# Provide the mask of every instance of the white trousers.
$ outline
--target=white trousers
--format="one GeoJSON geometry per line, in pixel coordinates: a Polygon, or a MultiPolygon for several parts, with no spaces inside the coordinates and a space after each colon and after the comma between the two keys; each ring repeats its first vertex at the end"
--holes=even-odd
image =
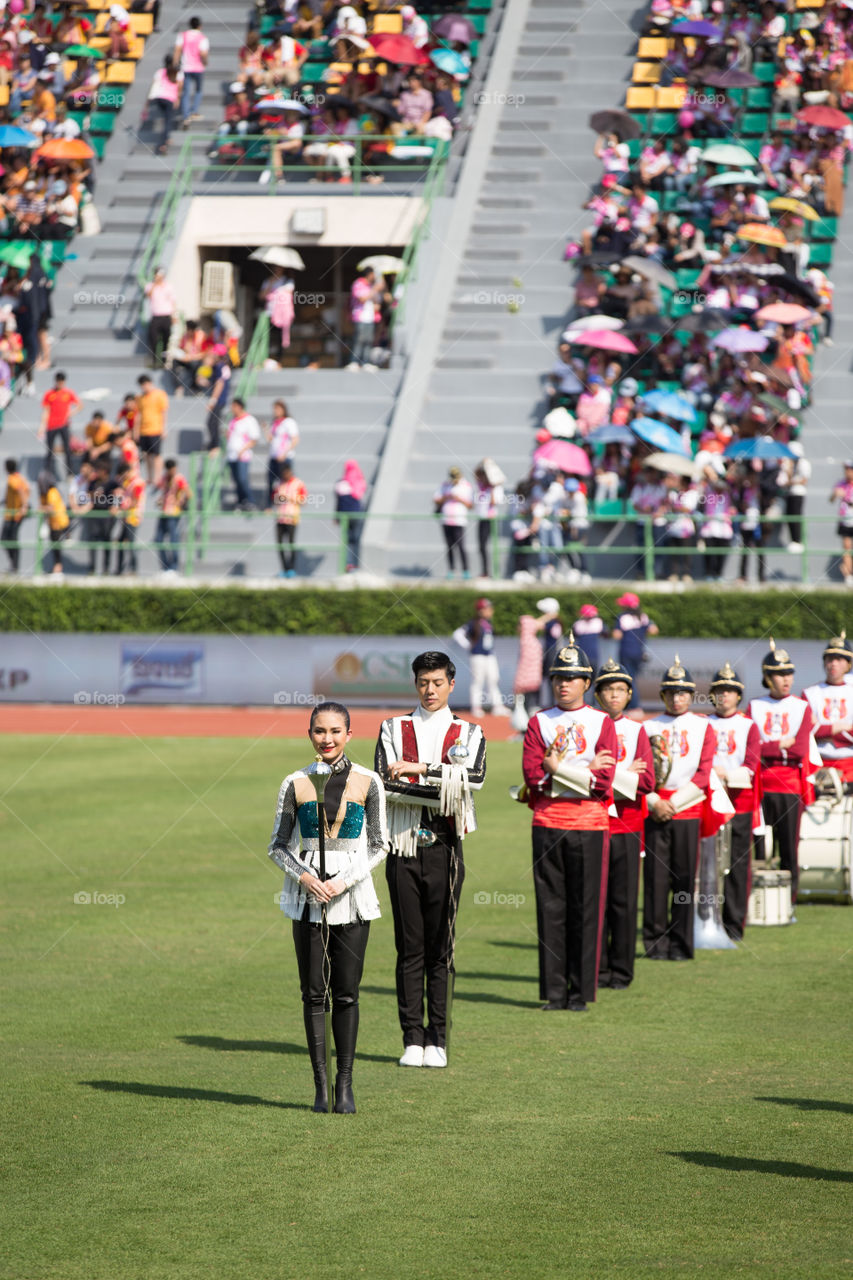
{"type": "Polygon", "coordinates": [[[499,687],[499,666],[495,654],[472,654],[470,658],[471,684],[471,709],[477,709],[485,705],[495,708],[504,706],[499,687]]]}

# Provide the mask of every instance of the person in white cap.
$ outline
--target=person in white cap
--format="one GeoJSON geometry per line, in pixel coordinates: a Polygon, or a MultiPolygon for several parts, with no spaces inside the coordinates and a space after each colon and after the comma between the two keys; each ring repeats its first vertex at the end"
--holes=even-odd
{"type": "Polygon", "coordinates": [[[629,709],[639,706],[639,700],[637,690],[637,678],[646,654],[646,637],[658,635],[658,628],[641,609],[639,596],[631,592],[626,592],[615,602],[621,611],[612,632],[612,638],[619,643],[618,661],[628,671],[632,678],[632,691],[629,709]]]}
{"type": "Polygon", "coordinates": [[[423,48],[428,44],[430,37],[429,27],[425,19],[417,14],[415,7],[411,5],[404,5],[400,11],[403,25],[402,34],[411,40],[417,49],[423,48]]]}

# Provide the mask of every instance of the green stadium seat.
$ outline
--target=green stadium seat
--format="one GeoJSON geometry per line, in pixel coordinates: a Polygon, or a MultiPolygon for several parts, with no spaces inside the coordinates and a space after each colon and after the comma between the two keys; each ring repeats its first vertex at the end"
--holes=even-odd
{"type": "Polygon", "coordinates": [[[109,136],[102,134],[90,136],[90,143],[98,159],[103,160],[106,145],[109,140],[109,136]]]}
{"type": "Polygon", "coordinates": [[[816,243],[811,247],[810,261],[809,265],[821,268],[827,267],[831,265],[833,249],[833,245],[831,241],[816,243]]]}
{"type": "Polygon", "coordinates": [[[111,135],[114,129],[116,120],[116,114],[112,112],[97,112],[90,114],[89,131],[92,134],[98,134],[111,135]]]}
{"type": "Polygon", "coordinates": [[[772,88],[769,86],[761,86],[748,89],[746,96],[746,104],[749,110],[756,110],[769,111],[772,104],[772,88]]]}
{"type": "Polygon", "coordinates": [[[302,83],[309,85],[322,84],[326,69],[326,63],[315,63],[306,62],[303,66],[301,72],[301,77],[302,83]]]}
{"type": "Polygon", "coordinates": [[[824,216],[820,221],[806,224],[811,232],[811,242],[818,241],[834,240],[837,236],[838,232],[838,218],[833,216],[824,216]]]}
{"type": "Polygon", "coordinates": [[[106,110],[119,111],[123,106],[128,91],[126,86],[116,85],[100,86],[95,105],[98,110],[106,110]]]}
{"type": "Polygon", "coordinates": [[[747,112],[741,118],[739,123],[738,132],[749,137],[763,137],[767,129],[767,115],[762,112],[747,112]]]}
{"type": "Polygon", "coordinates": [[[775,64],[772,60],[768,62],[754,62],[752,68],[752,74],[765,84],[772,85],[774,81],[776,72],[775,64]]]}

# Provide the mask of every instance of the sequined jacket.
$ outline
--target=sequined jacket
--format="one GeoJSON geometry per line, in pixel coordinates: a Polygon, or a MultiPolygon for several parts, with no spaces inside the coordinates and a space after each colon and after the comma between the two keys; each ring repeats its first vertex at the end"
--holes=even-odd
{"type": "MultiPolygon", "coordinates": [[[[388,849],[384,788],[376,774],[356,764],[351,764],[335,819],[330,824],[321,806],[325,835],[326,878],[343,878],[348,889],[329,903],[327,914],[329,925],[341,925],[378,918],[381,912],[370,872],[386,857],[388,849]]],[[[283,781],[279,793],[273,831],[268,854],[285,873],[284,887],[279,897],[281,909],[290,919],[301,919],[307,902],[310,906],[309,920],[318,923],[322,912],[298,881],[306,871],[319,876],[318,820],[316,794],[312,783],[304,769],[288,775],[283,781]]]]}

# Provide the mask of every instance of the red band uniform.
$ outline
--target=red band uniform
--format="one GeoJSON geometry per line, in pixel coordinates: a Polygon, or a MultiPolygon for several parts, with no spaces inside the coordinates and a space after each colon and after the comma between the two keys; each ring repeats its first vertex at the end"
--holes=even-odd
{"type": "MultiPolygon", "coordinates": [[[[750,718],[735,708],[727,713],[722,710],[707,719],[716,737],[716,751],[712,766],[724,775],[723,781],[735,811],[729,825],[731,844],[730,868],[725,878],[723,925],[729,937],[737,941],[743,938],[750,889],[752,834],[757,798],[757,783],[760,764],[760,737],[756,726],[750,718]]],[[[726,690],[735,691],[739,702],[745,687],[728,663],[713,676],[710,692],[720,706],[719,694],[726,690]]]]}

